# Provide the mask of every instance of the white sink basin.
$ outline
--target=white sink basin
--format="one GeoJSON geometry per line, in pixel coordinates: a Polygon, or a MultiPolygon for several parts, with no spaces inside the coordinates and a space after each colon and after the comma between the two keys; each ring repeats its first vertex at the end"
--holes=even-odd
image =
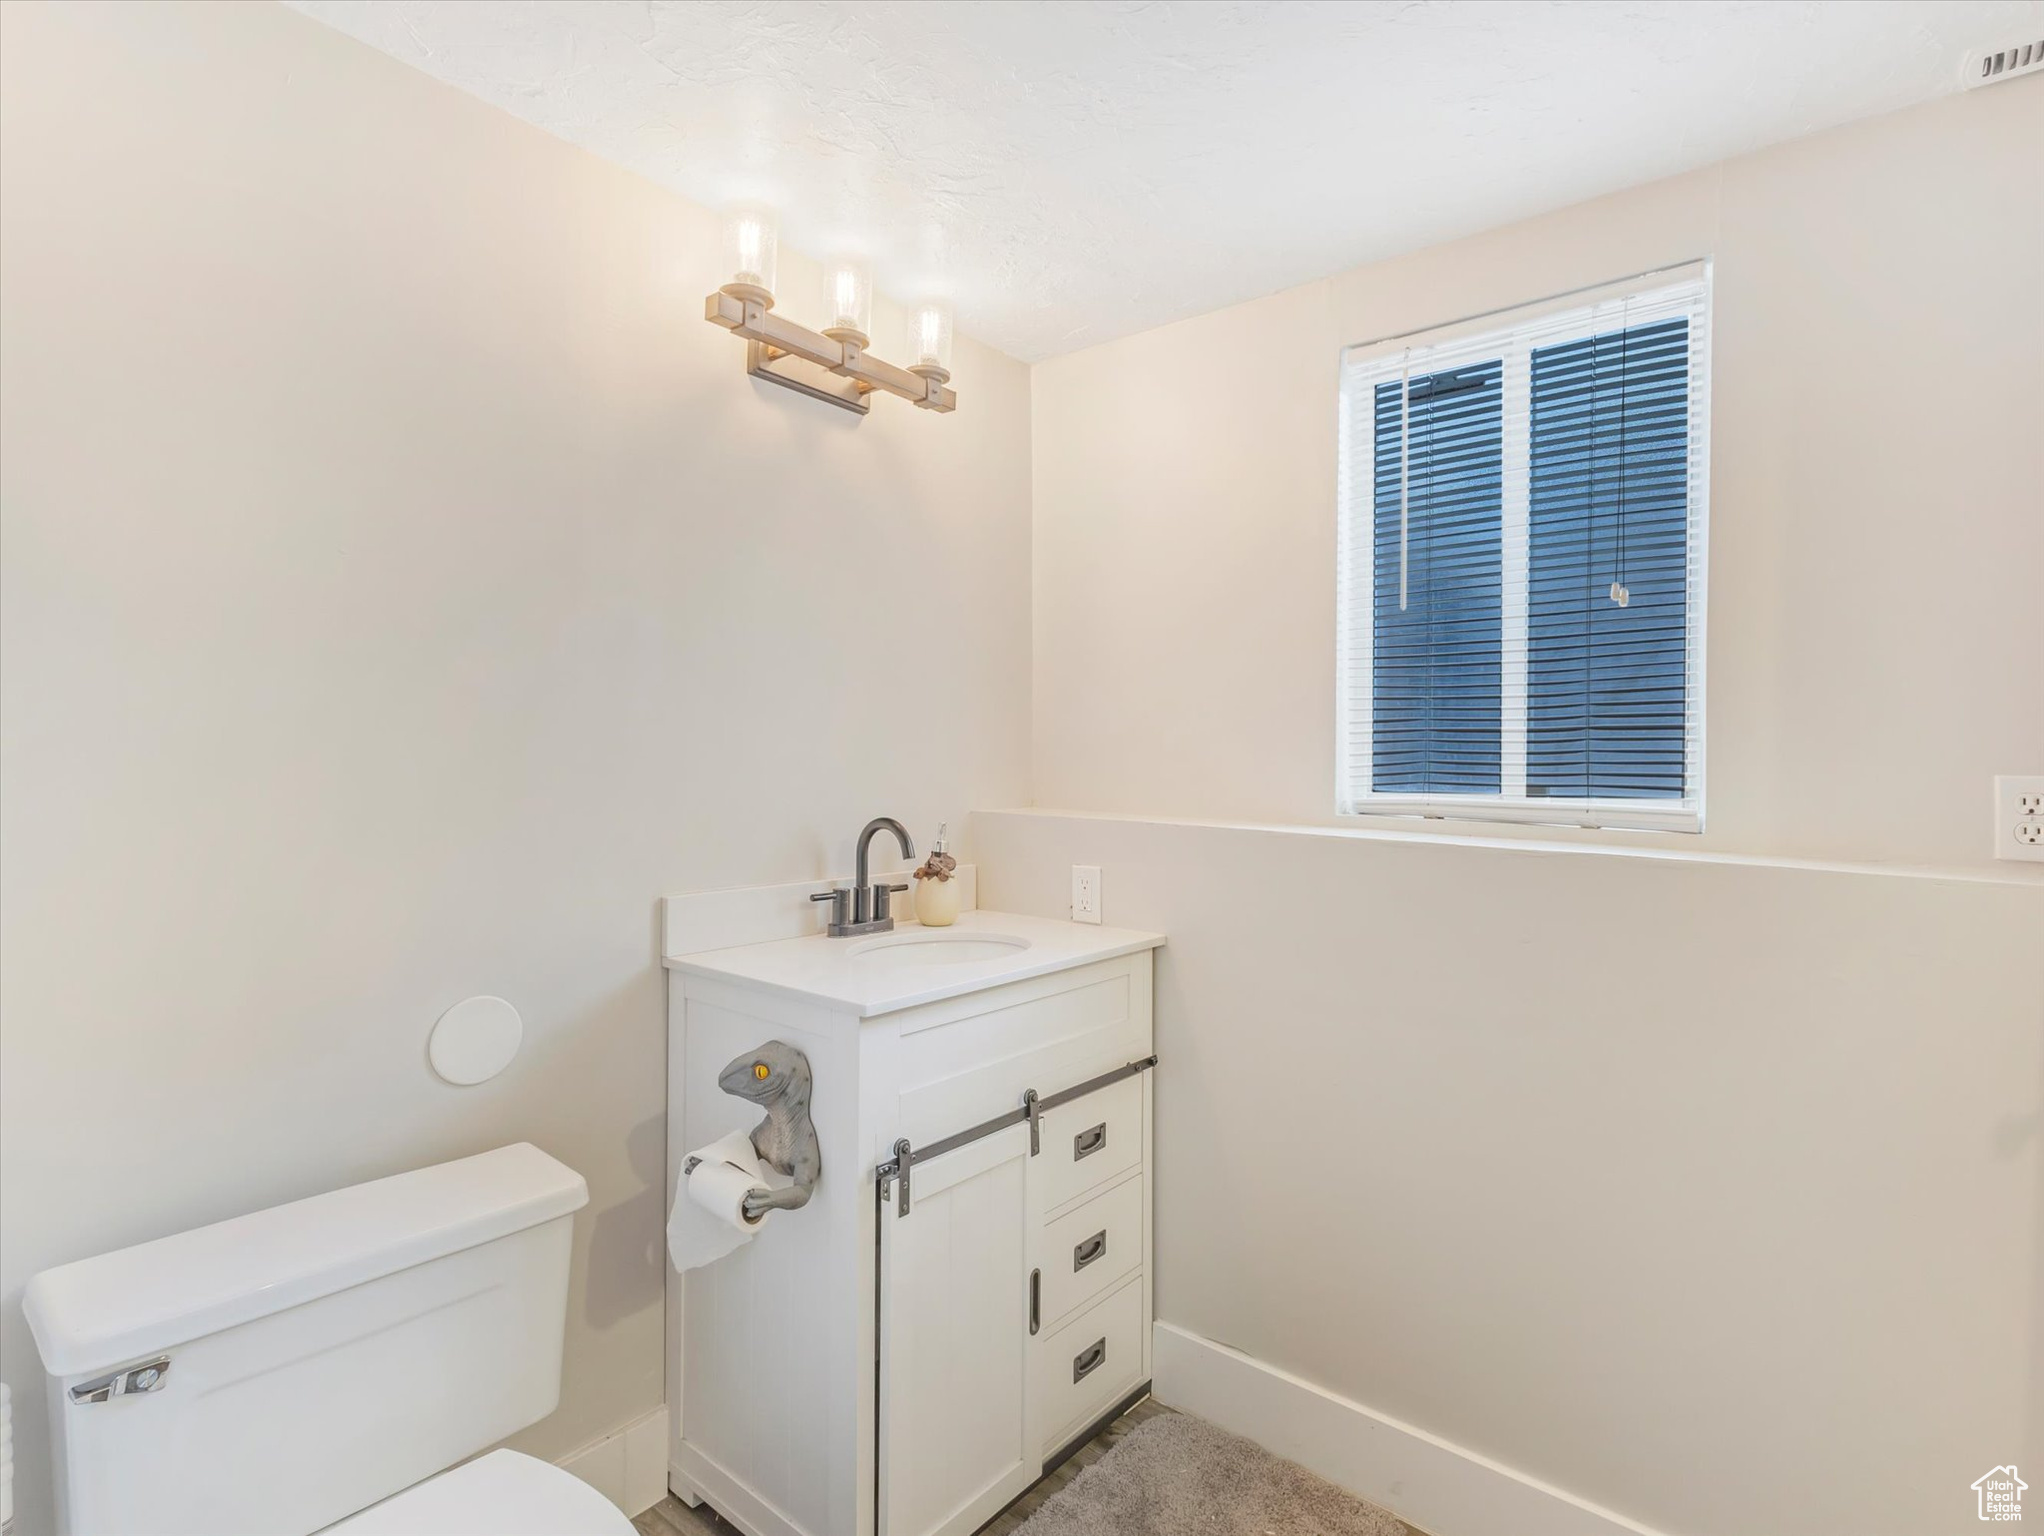
{"type": "Polygon", "coordinates": [[[852,946],[847,957],[864,964],[880,963],[890,966],[944,966],[1008,959],[1031,947],[1028,939],[1001,934],[915,930],[886,935],[852,946]]]}

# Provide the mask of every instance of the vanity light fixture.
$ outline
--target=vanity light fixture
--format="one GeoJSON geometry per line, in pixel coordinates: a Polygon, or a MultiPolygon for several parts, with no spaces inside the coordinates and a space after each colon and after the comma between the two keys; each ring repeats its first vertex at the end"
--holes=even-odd
{"type": "Polygon", "coordinates": [[[756,300],[769,310],[773,305],[777,266],[777,226],[772,213],[763,210],[742,209],[729,216],[726,233],[726,266],[733,276],[722,285],[721,292],[741,301],[756,300]]]}
{"type": "Polygon", "coordinates": [[[953,331],[952,315],[948,306],[933,303],[922,306],[917,312],[912,325],[911,348],[918,358],[911,366],[912,372],[940,384],[949,382],[953,331]]]}
{"type": "Polygon", "coordinates": [[[828,281],[828,307],[831,318],[821,331],[827,337],[864,348],[869,345],[872,307],[872,288],[870,274],[862,265],[842,262],[831,269],[828,281]]]}
{"type": "Polygon", "coordinates": [[[747,209],[730,216],[726,245],[731,278],[705,300],[705,319],[747,339],[747,373],[864,415],[874,390],[886,390],[930,411],[950,412],[957,400],[950,387],[951,320],[948,311],[932,305],[920,311],[912,328],[918,363],[907,370],[868,354],[873,289],[866,268],[848,263],[832,268],[828,281],[830,320],[820,333],[774,313],[776,231],[771,215],[747,209]]]}

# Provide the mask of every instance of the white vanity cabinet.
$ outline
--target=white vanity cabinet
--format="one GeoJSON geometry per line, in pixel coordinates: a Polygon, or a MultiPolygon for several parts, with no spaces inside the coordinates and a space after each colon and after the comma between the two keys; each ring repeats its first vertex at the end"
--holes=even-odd
{"type": "Polygon", "coordinates": [[[1011,1124],[912,1165],[906,1209],[892,1178],[883,1173],[879,1224],[881,1325],[879,1365],[880,1528],[891,1536],[943,1536],[974,1531],[1035,1482],[1049,1458],[1148,1380],[1147,1070],[1124,1074],[1041,1113],[1034,1123],[1011,1124]]]}
{"type": "Polygon", "coordinates": [[[809,1055],[823,1170],[808,1207],[775,1215],[751,1242],[713,1264],[670,1279],[670,1485],[685,1498],[701,1498],[753,1536],[968,1536],[1037,1480],[1047,1462],[1149,1382],[1152,1051],[1152,935],[974,912],[952,932],[1028,936],[1029,948],[1009,963],[919,966],[920,977],[833,979],[821,948],[791,956],[813,970],[777,968],[771,951],[857,942],[799,939],[671,960],[670,1200],[685,1151],[757,1122],[758,1110],[717,1090],[718,1071],[761,1041],[779,1038],[809,1055]]]}

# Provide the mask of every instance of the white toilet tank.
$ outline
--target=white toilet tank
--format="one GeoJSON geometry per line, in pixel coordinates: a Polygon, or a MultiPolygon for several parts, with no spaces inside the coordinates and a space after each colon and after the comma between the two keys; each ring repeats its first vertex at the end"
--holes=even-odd
{"type": "Polygon", "coordinates": [[[550,1413],[558,1401],[573,1213],[588,1201],[582,1177],[531,1145],[520,1144],[307,1199],[43,1272],[28,1283],[23,1307],[48,1371],[60,1530],[70,1536],[305,1536],[445,1468],[550,1413]]]}

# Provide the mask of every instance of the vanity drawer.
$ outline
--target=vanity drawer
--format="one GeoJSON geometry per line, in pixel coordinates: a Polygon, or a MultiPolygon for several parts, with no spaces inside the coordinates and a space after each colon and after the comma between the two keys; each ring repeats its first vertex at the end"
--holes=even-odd
{"type": "Polygon", "coordinates": [[[1140,1164],[1143,1148],[1144,1075],[1138,1073],[1045,1112],[1040,1119],[1041,1150],[1031,1178],[1040,1179],[1043,1194],[1039,1209],[1049,1213],[1140,1164]]]}
{"type": "Polygon", "coordinates": [[[1037,1340],[1034,1367],[1041,1445],[1046,1456],[1109,1409],[1143,1380],[1143,1282],[1139,1273],[1058,1330],[1037,1340]]]}
{"type": "Polygon", "coordinates": [[[1044,1226],[1038,1248],[1037,1315],[1045,1328],[1055,1326],[1070,1312],[1097,1296],[1140,1265],[1143,1257],[1144,1180],[1140,1173],[1127,1178],[1044,1226]]]}

